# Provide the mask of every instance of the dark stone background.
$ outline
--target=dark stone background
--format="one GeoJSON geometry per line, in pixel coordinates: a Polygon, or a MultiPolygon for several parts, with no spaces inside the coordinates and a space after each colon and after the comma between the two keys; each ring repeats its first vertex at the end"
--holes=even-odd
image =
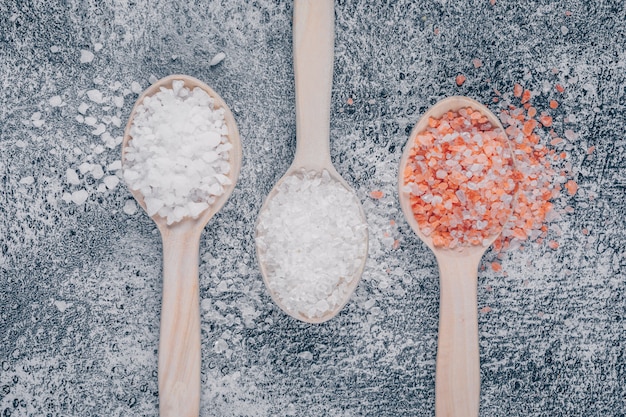
{"type": "MultiPolygon", "coordinates": [[[[291,38],[292,2],[280,0],[185,1],[163,0],[0,0],[0,416],[154,416],[158,414],[156,371],[160,296],[161,244],[154,224],[141,210],[129,215],[122,208],[132,196],[122,183],[112,191],[96,192],[100,180],[82,174],[78,185],[67,184],[65,171],[87,161],[104,165],[119,159],[119,147],[97,152],[102,140],[74,118],[87,90],[97,88],[109,98],[137,82],[145,89],[151,79],[179,72],[201,78],[221,94],[235,114],[245,148],[241,178],[229,202],[208,226],[201,240],[202,416],[434,416],[434,380],[438,308],[438,274],[434,257],[412,233],[399,211],[396,188],[397,164],[409,131],[423,111],[443,96],[465,94],[499,109],[492,101],[494,87],[508,94],[516,81],[533,90],[540,112],[553,97],[562,104],[553,114],[557,133],[571,128],[578,136],[564,145],[581,190],[558,204],[575,208],[552,227],[561,248],[552,251],[544,242],[504,254],[500,274],[488,267],[480,272],[478,297],[481,364],[481,416],[625,416],[626,410],[625,188],[626,184],[626,8],[622,0],[490,1],[337,0],[331,155],[339,172],[350,182],[363,202],[370,226],[370,257],[360,286],[340,316],[317,327],[292,320],[272,303],[263,286],[254,253],[253,224],[265,195],[287,168],[294,154],[295,126],[291,38]],[[80,206],[63,200],[63,194],[87,188],[90,199],[80,206]],[[93,51],[98,42],[103,46],[91,63],[80,64],[80,49],[93,51]],[[207,63],[222,50],[227,58],[215,67],[207,63]],[[65,105],[53,108],[48,99],[59,94],[65,105]],[[369,192],[379,189],[386,193],[381,200],[370,199],[369,192]],[[38,111],[45,123],[36,128],[31,116],[38,111]],[[468,78],[459,88],[453,78],[461,72],[468,78]],[[567,87],[562,95],[553,90],[557,81],[567,87]],[[472,66],[473,58],[482,59],[482,68],[472,66]],[[110,86],[118,80],[123,86],[117,92],[110,86]]],[[[123,126],[137,95],[127,90],[122,110],[92,103],[88,116],[119,115],[123,126]]],[[[114,137],[122,135],[122,128],[109,125],[106,130],[114,137]]],[[[496,253],[487,253],[484,266],[496,259],[496,253]]]]}

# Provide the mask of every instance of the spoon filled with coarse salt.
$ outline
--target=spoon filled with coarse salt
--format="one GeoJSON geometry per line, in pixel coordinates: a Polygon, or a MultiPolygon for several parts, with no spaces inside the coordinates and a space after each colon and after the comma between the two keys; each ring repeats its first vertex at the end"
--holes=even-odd
{"type": "Polygon", "coordinates": [[[466,97],[451,97],[440,101],[430,108],[414,127],[402,155],[399,173],[399,193],[402,210],[411,228],[434,253],[439,266],[440,284],[440,311],[436,368],[436,391],[435,412],[437,417],[478,417],[480,384],[477,309],[477,281],[478,267],[483,254],[499,235],[504,225],[512,214],[516,191],[517,173],[514,168],[510,147],[504,130],[498,118],[483,105],[466,97]]]}
{"type": "Polygon", "coordinates": [[[329,146],[330,128],[330,108],[333,67],[334,27],[334,0],[294,0],[293,35],[296,112],[296,151],[294,161],[266,198],[257,220],[256,237],[257,254],[263,279],[274,302],[289,315],[304,322],[321,323],[334,317],[348,301],[359,281],[365,265],[368,245],[367,224],[361,205],[354,192],[332,165],[329,146]]]}
{"type": "Polygon", "coordinates": [[[199,415],[200,393],[200,369],[201,361],[199,299],[199,246],[200,236],[206,224],[225,203],[234,188],[241,167],[241,145],[236,123],[228,107],[216,92],[197,79],[182,75],[173,75],[157,81],[140,96],[132,111],[125,131],[122,149],[122,159],[124,179],[138,203],[155,222],[161,234],[163,245],[163,285],[158,366],[160,417],[195,417],[199,415]]]}

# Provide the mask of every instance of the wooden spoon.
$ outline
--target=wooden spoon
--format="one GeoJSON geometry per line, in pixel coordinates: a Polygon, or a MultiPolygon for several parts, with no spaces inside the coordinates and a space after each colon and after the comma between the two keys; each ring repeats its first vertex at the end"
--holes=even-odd
{"type": "Polygon", "coordinates": [[[447,249],[435,247],[430,237],[424,235],[420,229],[412,211],[409,194],[403,191],[404,180],[403,173],[416,135],[427,129],[429,117],[438,118],[448,112],[470,107],[485,115],[493,127],[504,130],[498,118],[484,106],[476,101],[466,97],[450,97],[438,102],[425,113],[415,126],[407,142],[400,162],[399,179],[399,198],[403,212],[410,226],[419,237],[435,254],[439,266],[440,280],[440,314],[436,371],[436,392],[435,411],[437,417],[477,417],[479,408],[480,382],[477,311],[477,270],[483,254],[499,235],[501,231],[489,237],[485,245],[475,246],[465,246],[460,249],[447,249]]]}
{"type": "MultiPolygon", "coordinates": [[[[172,88],[172,82],[176,80],[184,80],[184,86],[190,89],[199,87],[214,99],[214,107],[225,109],[225,119],[228,129],[228,138],[233,147],[230,151],[230,173],[231,185],[225,187],[224,193],[220,197],[195,219],[185,217],[179,222],[168,226],[165,218],[156,214],[152,216],[161,234],[163,245],[163,285],[158,365],[159,399],[160,417],[195,417],[199,416],[200,396],[200,375],[201,357],[199,301],[199,244],[201,233],[208,222],[222,207],[233,191],[241,166],[242,152],[238,130],[232,114],[222,98],[208,86],[195,78],[183,75],[172,75],[158,81],[144,91],[135,104],[126,127],[122,147],[122,161],[124,166],[126,148],[131,138],[129,132],[138,106],[143,102],[144,98],[156,94],[161,87],[172,88]]],[[[130,191],[142,208],[146,210],[143,196],[139,191],[130,191]]]]}
{"type": "MultiPolygon", "coordinates": [[[[321,173],[324,169],[328,172],[332,180],[337,181],[353,194],[354,192],[346,181],[341,177],[332,164],[329,145],[330,131],[330,110],[334,52],[334,0],[294,0],[293,43],[296,107],[296,150],[294,160],[287,171],[270,192],[261,210],[265,210],[282,182],[291,175],[300,170],[315,171],[321,173]]],[[[300,314],[295,314],[286,309],[277,295],[269,289],[267,267],[260,261],[260,269],[265,283],[274,302],[289,315],[304,322],[315,323],[325,322],[335,316],[347,302],[359,282],[365,266],[367,250],[367,235],[366,233],[365,252],[360,267],[350,284],[344,301],[334,309],[321,317],[313,318],[300,314]]],[[[366,219],[361,205],[359,205],[362,221],[366,225],[366,219]]],[[[256,258],[260,259],[258,246],[256,258]]]]}

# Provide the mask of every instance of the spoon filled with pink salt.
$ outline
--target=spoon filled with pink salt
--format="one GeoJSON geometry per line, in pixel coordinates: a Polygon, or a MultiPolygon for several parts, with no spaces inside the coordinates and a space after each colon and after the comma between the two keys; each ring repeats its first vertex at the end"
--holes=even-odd
{"type": "Polygon", "coordinates": [[[208,222],[223,206],[233,191],[241,165],[241,144],[235,120],[222,98],[204,83],[190,76],[174,75],[158,80],[139,97],[132,111],[125,131],[122,149],[122,162],[125,181],[139,204],[155,222],[162,238],[163,248],[163,282],[158,363],[159,410],[161,417],[195,417],[199,416],[201,351],[200,338],[199,290],[199,246],[201,233],[208,222]]]}
{"type": "Polygon", "coordinates": [[[419,237],[434,253],[439,266],[440,286],[440,310],[436,372],[436,391],[435,411],[437,417],[477,417],[479,408],[480,377],[479,362],[477,308],[477,279],[479,263],[484,253],[499,235],[513,211],[516,189],[516,175],[508,140],[499,119],[480,103],[466,97],[451,97],[440,101],[428,110],[413,129],[402,155],[399,172],[399,193],[402,210],[410,226],[419,237]]]}

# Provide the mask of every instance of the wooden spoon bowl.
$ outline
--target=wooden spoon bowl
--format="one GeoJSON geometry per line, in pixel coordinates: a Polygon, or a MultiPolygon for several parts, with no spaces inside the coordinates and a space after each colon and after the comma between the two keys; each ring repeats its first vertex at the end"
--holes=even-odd
{"type": "MultiPolygon", "coordinates": [[[[196,218],[187,217],[176,223],[168,225],[165,218],[157,214],[152,216],[161,234],[163,245],[163,286],[158,365],[159,399],[160,416],[165,417],[195,417],[199,416],[200,394],[200,371],[201,361],[199,295],[199,245],[201,233],[208,222],[223,206],[233,191],[241,168],[242,153],[239,133],[233,116],[226,104],[218,94],[205,84],[195,78],[183,75],[172,75],[158,81],[144,91],[135,104],[126,127],[122,147],[122,165],[125,166],[126,149],[131,139],[130,130],[138,107],[146,97],[154,95],[163,87],[171,89],[173,81],[182,79],[185,87],[191,89],[199,87],[214,99],[214,107],[225,109],[225,119],[228,130],[228,138],[233,147],[230,151],[230,171],[228,175],[232,183],[224,188],[224,193],[196,218]]],[[[132,194],[143,209],[147,211],[143,196],[139,191],[130,190],[132,194]]]]}

